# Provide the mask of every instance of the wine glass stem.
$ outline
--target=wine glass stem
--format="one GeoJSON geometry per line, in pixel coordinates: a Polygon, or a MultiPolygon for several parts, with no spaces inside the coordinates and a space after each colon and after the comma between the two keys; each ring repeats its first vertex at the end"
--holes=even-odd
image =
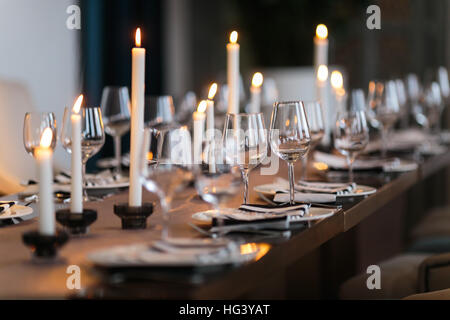
{"type": "Polygon", "coordinates": [[[354,182],[353,165],[355,159],[355,155],[351,154],[347,156],[347,160],[349,171],[349,183],[353,183],[354,182]]]}
{"type": "Polygon", "coordinates": [[[83,191],[83,196],[86,201],[88,199],[87,190],[86,171],[86,162],[83,161],[82,164],[82,171],[83,191]]]}
{"type": "Polygon", "coordinates": [[[387,152],[387,139],[388,129],[384,126],[383,126],[381,131],[382,141],[382,157],[383,159],[386,158],[387,152]]]}
{"type": "Polygon", "coordinates": [[[294,198],[295,194],[294,187],[294,165],[292,162],[288,162],[289,181],[290,193],[290,204],[293,205],[295,204],[295,200],[294,198]]]}
{"type": "Polygon", "coordinates": [[[115,157],[117,165],[116,168],[116,172],[119,176],[122,172],[121,167],[121,136],[116,136],[114,137],[115,151],[115,157]]]}
{"type": "Polygon", "coordinates": [[[248,169],[244,169],[240,171],[242,172],[241,173],[244,184],[244,204],[248,204],[248,198],[249,192],[248,188],[249,180],[248,176],[249,174],[248,169]]]}
{"type": "Polygon", "coordinates": [[[308,161],[308,157],[306,154],[306,156],[302,158],[302,167],[301,178],[302,180],[306,180],[307,174],[307,167],[308,161]]]}

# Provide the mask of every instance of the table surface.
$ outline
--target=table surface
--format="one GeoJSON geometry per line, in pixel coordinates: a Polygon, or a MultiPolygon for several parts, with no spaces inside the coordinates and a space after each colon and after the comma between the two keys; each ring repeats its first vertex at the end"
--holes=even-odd
{"type": "MultiPolygon", "coordinates": [[[[44,265],[32,263],[29,249],[22,242],[22,233],[39,228],[36,218],[14,225],[0,228],[0,298],[6,299],[23,298],[69,298],[76,295],[89,298],[110,297],[117,293],[118,297],[217,299],[237,298],[261,282],[268,276],[293,263],[331,239],[355,226],[403,193],[420,181],[446,167],[450,162],[450,152],[424,160],[416,170],[399,174],[367,173],[356,174],[355,181],[378,188],[377,193],[361,199],[345,203],[343,209],[331,217],[312,224],[302,230],[294,233],[290,238],[266,239],[251,237],[245,238],[250,242],[265,242],[271,245],[267,253],[256,261],[237,267],[230,267],[204,272],[183,270],[179,271],[157,269],[140,273],[135,271],[121,274],[130,278],[125,284],[120,282],[118,277],[105,276],[106,272],[100,272],[89,263],[85,256],[90,252],[112,246],[148,242],[159,238],[162,220],[158,204],[154,213],[148,220],[149,226],[146,230],[130,231],[121,230],[120,221],[113,213],[113,204],[127,201],[128,195],[127,191],[119,193],[100,202],[88,203],[86,207],[98,210],[98,219],[87,236],[72,238],[60,251],[61,262],[44,265]],[[69,265],[78,265],[81,269],[81,283],[83,290],[75,292],[67,289],[66,283],[69,275],[66,271],[69,265]],[[134,276],[141,281],[132,281],[134,276]]],[[[172,214],[176,222],[180,223],[179,236],[202,237],[187,225],[192,214],[202,210],[209,209],[209,205],[200,200],[193,189],[189,189],[174,198],[174,210],[172,214]]],[[[262,176],[257,168],[250,176],[250,191],[256,185],[272,182],[275,176],[262,176]]],[[[144,201],[156,201],[155,196],[144,191],[144,201]]],[[[241,201],[242,193],[231,202],[229,206],[238,206],[241,201]]],[[[277,176],[287,177],[287,171],[283,164],[277,176]]],[[[251,192],[251,203],[261,202],[255,193],[251,192]]],[[[295,174],[299,174],[298,167],[295,174]]]]}

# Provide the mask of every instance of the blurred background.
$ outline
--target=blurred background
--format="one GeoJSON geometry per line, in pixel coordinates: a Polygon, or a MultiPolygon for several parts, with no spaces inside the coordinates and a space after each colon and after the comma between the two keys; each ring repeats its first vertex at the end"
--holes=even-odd
{"type": "MultiPolygon", "coordinates": [[[[283,91],[282,77],[298,70],[312,70],[313,58],[313,38],[317,24],[325,23],[329,30],[329,64],[343,69],[347,88],[367,88],[368,80],[401,77],[412,71],[423,77],[429,69],[442,65],[450,68],[450,0],[425,1],[421,0],[319,0],[315,1],[297,0],[80,0],[0,0],[0,81],[16,86],[26,93],[26,104],[41,111],[54,111],[60,120],[64,107],[72,104],[79,92],[85,93],[88,105],[99,105],[103,87],[109,85],[130,86],[131,70],[130,50],[134,43],[135,28],[141,26],[143,35],[143,46],[147,48],[146,92],[153,95],[170,94],[177,101],[191,89],[201,98],[212,81],[225,82],[226,70],[226,45],[231,30],[238,30],[241,49],[241,74],[247,92],[253,71],[263,71],[275,79],[279,78],[280,99],[289,99],[293,95],[302,100],[312,89],[299,88],[299,94],[283,91]],[[366,26],[366,9],[371,3],[381,7],[381,30],[368,30],[366,26]],[[70,30],[66,27],[67,9],[73,3],[81,7],[81,30],[70,30]]],[[[57,163],[63,167],[68,165],[68,157],[62,149],[56,152],[57,163]]],[[[98,157],[113,155],[110,137],[98,157]]],[[[21,143],[21,136],[14,136],[11,143],[21,143]]],[[[22,118],[15,124],[22,128],[22,118]]]]}

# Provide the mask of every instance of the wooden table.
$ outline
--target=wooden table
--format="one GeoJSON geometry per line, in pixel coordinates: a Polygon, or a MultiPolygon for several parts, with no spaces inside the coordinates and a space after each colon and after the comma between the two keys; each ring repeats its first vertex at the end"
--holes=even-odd
{"type": "MultiPolygon", "coordinates": [[[[150,227],[146,230],[134,231],[124,231],[120,229],[120,221],[113,213],[113,204],[127,201],[127,192],[120,193],[101,202],[89,203],[87,207],[98,210],[98,221],[92,226],[90,234],[86,237],[74,238],[59,252],[64,262],[47,265],[36,265],[31,262],[29,249],[24,246],[21,239],[23,233],[38,228],[37,218],[14,226],[0,228],[0,298],[6,299],[23,298],[67,298],[78,296],[85,298],[178,298],[201,299],[262,298],[274,298],[299,297],[296,290],[308,292],[312,298],[322,295],[312,293],[319,290],[312,278],[322,276],[326,279],[344,265],[339,261],[332,260],[336,254],[330,248],[334,242],[339,242],[343,234],[350,234],[351,230],[395,200],[419,182],[447,167],[450,163],[450,153],[430,158],[421,164],[418,170],[393,175],[381,173],[357,177],[357,181],[372,185],[379,188],[377,193],[359,201],[344,204],[344,208],[332,217],[313,224],[298,232],[288,239],[279,239],[263,240],[271,244],[271,249],[257,261],[238,267],[215,270],[207,273],[189,272],[174,272],[167,270],[157,270],[140,275],[147,280],[120,282],[102,281],[106,278],[88,263],[86,256],[89,252],[115,245],[132,244],[138,242],[148,242],[159,238],[160,231],[156,226],[161,225],[159,206],[149,220],[150,227]],[[82,290],[68,290],[66,286],[68,275],[66,271],[69,265],[78,265],[81,269],[81,278],[82,290]],[[311,269],[315,270],[309,275],[311,269]]],[[[198,233],[186,225],[193,213],[210,207],[200,200],[192,189],[180,195],[175,201],[176,210],[173,214],[176,220],[184,225],[179,235],[199,237],[198,233]]],[[[274,176],[261,176],[258,169],[251,174],[250,187],[273,180],[274,176]]],[[[144,191],[144,200],[155,201],[155,196],[144,191]]],[[[287,171],[283,164],[279,176],[287,177],[287,171]]],[[[240,194],[230,205],[237,206],[241,202],[240,194]]],[[[257,202],[256,194],[251,193],[251,202],[257,202]]],[[[253,237],[248,241],[256,241],[253,237]]]]}

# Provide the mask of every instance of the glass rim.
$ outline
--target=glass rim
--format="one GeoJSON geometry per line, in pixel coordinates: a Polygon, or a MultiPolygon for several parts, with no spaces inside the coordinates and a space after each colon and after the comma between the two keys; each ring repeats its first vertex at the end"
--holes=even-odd
{"type": "Polygon", "coordinates": [[[262,116],[263,114],[262,112],[252,113],[228,113],[228,111],[226,115],[227,117],[230,116],[239,116],[244,117],[260,115],[262,116]]]}
{"type": "Polygon", "coordinates": [[[286,101],[278,101],[274,103],[274,107],[276,107],[284,105],[290,105],[294,104],[303,105],[305,104],[305,101],[301,100],[290,100],[286,101]]]}

